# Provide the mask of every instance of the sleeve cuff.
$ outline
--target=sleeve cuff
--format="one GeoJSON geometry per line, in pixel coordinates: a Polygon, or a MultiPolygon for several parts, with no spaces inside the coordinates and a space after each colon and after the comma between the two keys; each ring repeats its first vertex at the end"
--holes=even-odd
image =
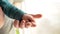
{"type": "Polygon", "coordinates": [[[27,14],[25,13],[24,12],[20,10],[19,12],[16,12],[14,16],[15,18],[16,19],[21,21],[24,14],[27,14]]]}

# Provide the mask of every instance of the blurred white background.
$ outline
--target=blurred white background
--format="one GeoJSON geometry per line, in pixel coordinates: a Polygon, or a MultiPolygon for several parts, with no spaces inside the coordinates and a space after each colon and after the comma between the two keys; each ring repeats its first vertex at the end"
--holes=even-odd
{"type": "Polygon", "coordinates": [[[29,28],[27,29],[25,28],[21,30],[20,28],[20,32],[23,34],[60,34],[60,0],[25,0],[21,3],[18,3],[14,4],[18,7],[17,8],[21,9],[27,13],[32,14],[42,14],[42,18],[38,19],[36,19],[36,21],[37,27],[33,28],[29,28]]]}

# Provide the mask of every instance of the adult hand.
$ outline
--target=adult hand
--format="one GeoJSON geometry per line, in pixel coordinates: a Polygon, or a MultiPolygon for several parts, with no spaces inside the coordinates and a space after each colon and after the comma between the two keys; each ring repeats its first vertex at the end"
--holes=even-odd
{"type": "Polygon", "coordinates": [[[14,22],[14,26],[17,28],[22,28],[27,27],[25,28],[31,27],[35,27],[36,26],[35,21],[34,19],[37,18],[41,18],[42,17],[41,14],[35,14],[37,15],[30,14],[27,14],[23,15],[21,23],[19,20],[15,20],[14,22]]]}

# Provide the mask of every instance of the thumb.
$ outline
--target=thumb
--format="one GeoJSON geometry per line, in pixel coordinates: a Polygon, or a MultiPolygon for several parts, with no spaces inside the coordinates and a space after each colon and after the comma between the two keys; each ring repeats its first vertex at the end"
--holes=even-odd
{"type": "Polygon", "coordinates": [[[40,14],[35,14],[37,15],[30,14],[35,18],[41,18],[43,16],[40,14]]]}

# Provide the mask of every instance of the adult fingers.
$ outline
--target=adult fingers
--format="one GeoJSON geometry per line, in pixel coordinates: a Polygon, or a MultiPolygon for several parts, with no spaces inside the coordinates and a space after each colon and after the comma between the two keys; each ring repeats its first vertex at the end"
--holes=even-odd
{"type": "Polygon", "coordinates": [[[30,22],[26,22],[25,25],[26,29],[27,28],[32,26],[32,23],[30,22]]]}
{"type": "Polygon", "coordinates": [[[19,20],[15,20],[14,22],[14,26],[17,28],[19,28],[19,20]]]}
{"type": "Polygon", "coordinates": [[[36,23],[34,22],[33,21],[31,27],[36,27],[36,23]]]}
{"type": "Polygon", "coordinates": [[[25,20],[22,20],[20,24],[19,23],[20,28],[24,28],[25,26],[25,20]]]}
{"type": "Polygon", "coordinates": [[[43,16],[40,14],[35,14],[37,15],[30,14],[35,18],[41,18],[43,16]]]}

